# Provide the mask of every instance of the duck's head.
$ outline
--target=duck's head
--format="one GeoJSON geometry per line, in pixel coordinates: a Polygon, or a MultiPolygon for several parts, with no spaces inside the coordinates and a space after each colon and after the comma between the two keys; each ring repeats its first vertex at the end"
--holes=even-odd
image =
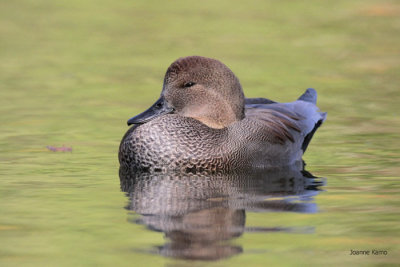
{"type": "Polygon", "coordinates": [[[161,115],[171,113],[193,118],[198,120],[212,128],[223,128],[235,122],[244,118],[244,95],[239,80],[227,66],[217,60],[198,56],[191,56],[175,60],[167,70],[160,98],[146,111],[128,120],[128,125],[145,123],[161,115]]]}

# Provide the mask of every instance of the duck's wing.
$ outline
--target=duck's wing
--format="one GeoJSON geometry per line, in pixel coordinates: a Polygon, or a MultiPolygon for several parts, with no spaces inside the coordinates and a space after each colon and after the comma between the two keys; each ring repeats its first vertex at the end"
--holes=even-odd
{"type": "Polygon", "coordinates": [[[278,103],[269,99],[263,98],[245,98],[245,105],[252,104],[269,104],[278,103]]]}
{"type": "Polygon", "coordinates": [[[246,117],[252,120],[257,121],[262,124],[265,136],[272,142],[277,143],[285,143],[287,140],[294,143],[301,142],[301,149],[305,151],[315,132],[326,118],[326,113],[320,112],[316,105],[317,94],[314,89],[308,89],[305,93],[299,97],[299,99],[293,102],[287,103],[250,104],[245,104],[246,117]]]}
{"type": "MultiPolygon", "coordinates": [[[[308,88],[299,98],[298,100],[302,100],[308,102],[310,102],[316,104],[317,96],[317,92],[312,88],[308,88]]],[[[278,102],[265,98],[245,98],[245,105],[252,104],[271,104],[278,103],[278,102]]]]}

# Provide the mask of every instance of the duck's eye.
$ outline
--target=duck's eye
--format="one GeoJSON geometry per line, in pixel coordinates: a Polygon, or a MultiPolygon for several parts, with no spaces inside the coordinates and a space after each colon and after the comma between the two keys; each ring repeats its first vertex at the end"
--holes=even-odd
{"type": "Polygon", "coordinates": [[[197,83],[192,82],[188,82],[184,84],[184,87],[187,88],[192,86],[196,84],[197,83]]]}

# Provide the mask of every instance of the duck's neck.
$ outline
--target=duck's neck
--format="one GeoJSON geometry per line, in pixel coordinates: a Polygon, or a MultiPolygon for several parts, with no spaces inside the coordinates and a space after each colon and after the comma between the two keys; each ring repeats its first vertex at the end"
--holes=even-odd
{"type": "Polygon", "coordinates": [[[211,104],[206,104],[191,110],[189,116],[201,122],[211,128],[221,129],[226,127],[239,120],[243,118],[238,118],[230,106],[225,103],[221,103],[220,105],[216,106],[211,106],[211,104]]]}

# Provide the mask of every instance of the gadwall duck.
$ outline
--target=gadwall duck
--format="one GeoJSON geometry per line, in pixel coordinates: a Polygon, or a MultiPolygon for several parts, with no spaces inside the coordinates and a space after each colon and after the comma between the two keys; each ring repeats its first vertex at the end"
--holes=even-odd
{"type": "Polygon", "coordinates": [[[134,124],[123,137],[119,150],[119,160],[121,165],[136,169],[153,171],[180,170],[191,172],[204,171],[208,172],[231,171],[259,168],[266,168],[290,165],[300,161],[314,133],[326,118],[326,113],[321,113],[316,105],[317,94],[315,90],[310,88],[294,102],[286,103],[279,103],[263,98],[245,98],[239,80],[229,68],[218,60],[197,56],[192,56],[178,59],[167,69],[160,98],[146,111],[128,120],[128,125],[134,124]]]}

